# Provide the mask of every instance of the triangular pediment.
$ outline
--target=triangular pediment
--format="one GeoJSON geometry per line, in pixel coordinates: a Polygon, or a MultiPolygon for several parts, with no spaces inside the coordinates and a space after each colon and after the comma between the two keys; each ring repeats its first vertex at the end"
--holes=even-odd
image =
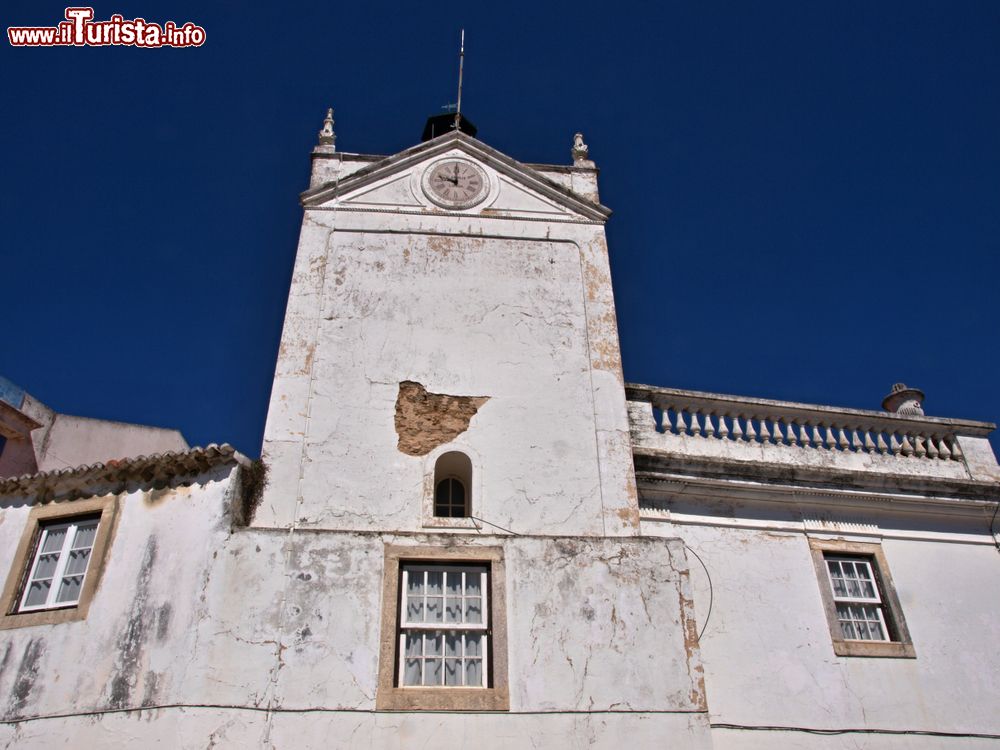
{"type": "Polygon", "coordinates": [[[466,215],[480,215],[502,218],[565,221],[604,222],[611,213],[609,209],[584,197],[553,181],[535,169],[519,162],[463,133],[450,133],[374,163],[338,181],[317,186],[300,195],[305,208],[328,208],[412,212],[452,213],[466,215]],[[433,170],[453,164],[469,165],[469,179],[480,188],[471,198],[470,206],[451,199],[447,188],[438,196],[434,191],[433,170]]]}

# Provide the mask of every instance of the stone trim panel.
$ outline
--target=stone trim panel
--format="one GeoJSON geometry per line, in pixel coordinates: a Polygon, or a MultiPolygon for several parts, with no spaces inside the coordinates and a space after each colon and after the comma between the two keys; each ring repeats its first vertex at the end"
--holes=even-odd
{"type": "Polygon", "coordinates": [[[507,658],[506,586],[503,549],[499,547],[461,546],[411,546],[386,544],[385,550],[379,667],[376,703],[377,710],[508,711],[509,707],[508,669],[507,658]],[[400,590],[399,573],[402,562],[431,562],[484,563],[490,565],[489,586],[492,680],[489,688],[440,688],[398,687],[396,683],[400,590]]]}
{"type": "Polygon", "coordinates": [[[916,654],[881,545],[839,540],[809,538],[810,549],[818,579],[820,591],[831,635],[834,652],[839,656],[901,658],[916,658],[916,654]],[[887,642],[848,640],[844,638],[839,622],[827,572],[824,552],[867,557],[871,559],[884,601],[885,611],[897,640],[887,642]]]}
{"type": "Polygon", "coordinates": [[[85,619],[101,578],[111,542],[116,529],[118,514],[118,497],[113,494],[101,497],[36,506],[30,512],[0,599],[0,630],[40,625],[49,625],[85,619]],[[88,570],[79,601],[76,605],[62,608],[18,613],[17,608],[38,540],[42,522],[69,520],[73,518],[100,514],[100,518],[88,570]]]}

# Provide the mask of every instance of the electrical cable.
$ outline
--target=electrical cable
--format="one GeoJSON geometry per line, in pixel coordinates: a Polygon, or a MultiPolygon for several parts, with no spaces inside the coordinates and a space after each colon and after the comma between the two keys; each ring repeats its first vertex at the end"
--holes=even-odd
{"type": "Polygon", "coordinates": [[[706,629],[711,615],[714,602],[714,589],[711,577],[707,567],[701,557],[690,547],[684,543],[685,548],[693,554],[699,562],[705,572],[709,587],[709,601],[708,610],[706,614],[704,622],[701,629],[698,634],[698,640],[700,641],[702,636],[706,629]]]}
{"type": "Polygon", "coordinates": [[[776,731],[799,732],[818,735],[831,736],[850,734],[863,734],[925,736],[957,738],[994,739],[1000,739],[999,734],[954,732],[927,730],[860,728],[826,729],[792,726],[762,725],[746,725],[719,723],[712,722],[709,726],[713,729],[726,729],[750,731],[776,731]]]}
{"type": "MultiPolygon", "coordinates": [[[[0,720],[0,725],[15,725],[31,721],[53,720],[121,714],[141,713],[145,711],[195,709],[244,711],[257,713],[296,714],[324,713],[331,714],[390,714],[411,713],[423,715],[428,714],[453,714],[467,716],[467,711],[440,709],[425,709],[405,711],[380,709],[311,707],[293,708],[211,703],[200,704],[188,703],[169,703],[131,707],[100,709],[85,711],[35,715],[0,720]]],[[[708,714],[706,709],[630,710],[621,709],[553,710],[525,710],[503,711],[502,715],[587,715],[632,714],[675,715],[708,714]]]]}
{"type": "Polygon", "coordinates": [[[994,530],[994,526],[997,516],[1000,511],[1000,502],[997,502],[994,512],[989,525],[989,529],[991,536],[998,551],[1000,551],[1000,540],[994,530]]]}
{"type": "Polygon", "coordinates": [[[471,515],[468,517],[475,521],[479,521],[494,528],[501,530],[505,532],[514,536],[521,536],[516,532],[512,531],[503,527],[480,518],[471,515]]]}

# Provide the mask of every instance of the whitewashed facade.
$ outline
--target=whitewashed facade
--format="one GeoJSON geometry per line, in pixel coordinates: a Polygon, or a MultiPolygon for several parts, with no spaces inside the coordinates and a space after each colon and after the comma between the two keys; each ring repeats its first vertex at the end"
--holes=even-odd
{"type": "MultiPolygon", "coordinates": [[[[7,576],[0,630],[0,745],[7,747],[89,746],[610,748],[891,747],[979,747],[1000,743],[997,710],[1000,559],[990,527],[1000,473],[986,438],[991,425],[627,386],[623,381],[604,226],[610,211],[599,203],[595,168],[578,136],[571,166],[525,165],[455,131],[389,157],[342,154],[334,149],[331,120],[316,148],[264,438],[266,472],[225,445],[0,480],[0,571],[7,576]],[[47,585],[39,535],[73,519],[100,518],[78,604],[58,609],[25,610],[26,586],[47,585]],[[858,645],[838,631],[823,555],[876,568],[885,608],[887,643],[858,645]]],[[[69,541],[57,557],[59,577],[71,569],[69,541]]]]}

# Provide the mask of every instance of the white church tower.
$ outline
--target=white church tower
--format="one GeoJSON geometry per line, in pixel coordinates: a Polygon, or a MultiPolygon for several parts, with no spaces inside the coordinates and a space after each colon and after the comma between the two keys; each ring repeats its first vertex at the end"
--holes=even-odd
{"type": "MultiPolygon", "coordinates": [[[[531,738],[550,732],[566,747],[582,747],[597,735],[609,744],[623,730],[687,738],[675,746],[699,747],[708,734],[683,545],[676,540],[642,538],[605,229],[610,210],[599,202],[596,168],[580,133],[573,138],[571,165],[523,164],[475,139],[472,123],[449,114],[429,121],[423,143],[387,158],[343,153],[335,149],[331,111],[313,154],[311,188],[301,195],[304,214],[265,434],[263,456],[271,475],[251,526],[287,530],[291,546],[329,544],[346,556],[321,585],[332,602],[345,596],[356,603],[317,624],[296,605],[284,615],[300,627],[326,628],[324,653],[335,673],[350,666],[352,680],[324,682],[327,703],[408,712],[402,722],[417,744],[444,730],[486,747],[530,746],[531,738]],[[480,711],[507,711],[507,719],[470,720],[480,711]]],[[[377,743],[376,722],[362,730],[377,743]]]]}
{"type": "Polygon", "coordinates": [[[304,215],[264,440],[264,453],[272,477],[255,524],[306,528],[399,531],[506,528],[517,533],[588,536],[636,535],[638,519],[620,355],[604,227],[610,211],[598,202],[596,172],[580,137],[573,166],[524,165],[455,129],[388,158],[343,154],[322,143],[314,149],[312,187],[302,195],[304,215]],[[442,517],[433,510],[434,473],[460,474],[466,511],[442,517]]]}

